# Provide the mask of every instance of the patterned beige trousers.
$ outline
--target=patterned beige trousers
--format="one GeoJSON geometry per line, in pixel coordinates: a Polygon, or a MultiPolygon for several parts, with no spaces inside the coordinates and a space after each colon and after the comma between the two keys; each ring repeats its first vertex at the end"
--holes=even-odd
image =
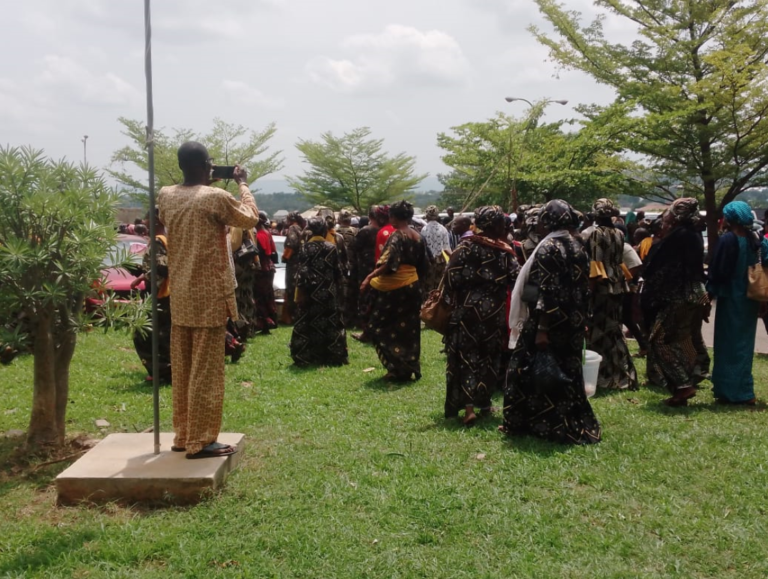
{"type": "Polygon", "coordinates": [[[224,351],[226,327],[198,328],[173,325],[171,333],[171,357],[173,392],[173,426],[175,433],[174,445],[185,449],[188,454],[198,453],[204,446],[216,441],[221,428],[225,383],[225,358],[224,351]]]}

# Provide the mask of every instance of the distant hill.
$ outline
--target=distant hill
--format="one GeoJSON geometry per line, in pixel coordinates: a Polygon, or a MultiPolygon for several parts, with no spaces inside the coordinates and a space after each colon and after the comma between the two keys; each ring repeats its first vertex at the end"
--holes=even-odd
{"type": "MultiPolygon", "coordinates": [[[[256,195],[256,199],[259,209],[267,212],[271,217],[279,210],[293,211],[297,210],[302,212],[312,207],[314,204],[309,202],[300,195],[296,193],[275,193],[269,194],[259,191],[256,195]]],[[[443,209],[440,199],[442,193],[437,191],[422,193],[416,193],[411,200],[415,206],[423,210],[430,204],[435,204],[439,206],[443,209]]]]}
{"type": "MultiPolygon", "coordinates": [[[[286,180],[274,179],[260,179],[252,184],[252,188],[263,194],[286,193],[292,193],[293,190],[286,180]]],[[[418,190],[419,192],[442,191],[443,187],[436,177],[430,176],[420,183],[418,190]]]]}

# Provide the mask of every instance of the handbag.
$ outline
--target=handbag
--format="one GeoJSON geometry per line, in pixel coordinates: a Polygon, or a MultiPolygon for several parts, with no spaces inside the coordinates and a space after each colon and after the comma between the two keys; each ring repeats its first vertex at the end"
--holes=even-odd
{"type": "Polygon", "coordinates": [[[255,245],[247,236],[243,241],[239,249],[235,251],[234,258],[237,263],[243,266],[253,263],[258,254],[258,250],[255,245]]]}
{"type": "Polygon", "coordinates": [[[420,318],[424,323],[426,327],[435,331],[443,335],[447,333],[451,316],[455,308],[455,306],[444,290],[444,284],[445,276],[443,276],[437,289],[431,291],[421,308],[420,313],[420,318]]]}
{"type": "Polygon", "coordinates": [[[532,363],[524,370],[531,373],[532,384],[536,391],[546,394],[555,393],[573,382],[562,370],[555,357],[549,350],[539,351],[534,352],[532,363]]]}
{"type": "Polygon", "coordinates": [[[758,251],[756,264],[748,267],[748,278],[747,297],[752,300],[760,302],[768,302],[768,268],[762,265],[761,252],[759,249],[758,251]]]}

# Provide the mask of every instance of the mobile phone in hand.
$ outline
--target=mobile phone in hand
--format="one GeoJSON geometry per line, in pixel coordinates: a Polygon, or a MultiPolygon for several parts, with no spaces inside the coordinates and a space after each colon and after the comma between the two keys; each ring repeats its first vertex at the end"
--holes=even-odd
{"type": "Polygon", "coordinates": [[[235,166],[213,166],[212,171],[211,178],[215,180],[230,180],[234,178],[234,174],[235,166]]]}

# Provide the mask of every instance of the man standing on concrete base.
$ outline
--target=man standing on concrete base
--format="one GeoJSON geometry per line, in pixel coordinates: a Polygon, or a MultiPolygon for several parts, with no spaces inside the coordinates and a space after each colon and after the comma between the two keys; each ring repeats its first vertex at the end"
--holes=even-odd
{"type": "Polygon", "coordinates": [[[162,188],[158,197],[159,217],[168,230],[168,257],[173,319],[171,333],[171,360],[173,371],[173,425],[175,433],[173,451],[185,452],[188,459],[225,456],[236,453],[236,447],[216,442],[221,428],[225,380],[224,351],[227,318],[237,319],[234,269],[226,231],[227,225],[250,230],[258,221],[258,210],[247,183],[246,171],[236,166],[233,179],[239,184],[241,202],[221,188],[210,187],[212,162],[205,147],[197,142],[186,142],[178,149],[178,161],[185,178],[182,184],[162,188]]]}

